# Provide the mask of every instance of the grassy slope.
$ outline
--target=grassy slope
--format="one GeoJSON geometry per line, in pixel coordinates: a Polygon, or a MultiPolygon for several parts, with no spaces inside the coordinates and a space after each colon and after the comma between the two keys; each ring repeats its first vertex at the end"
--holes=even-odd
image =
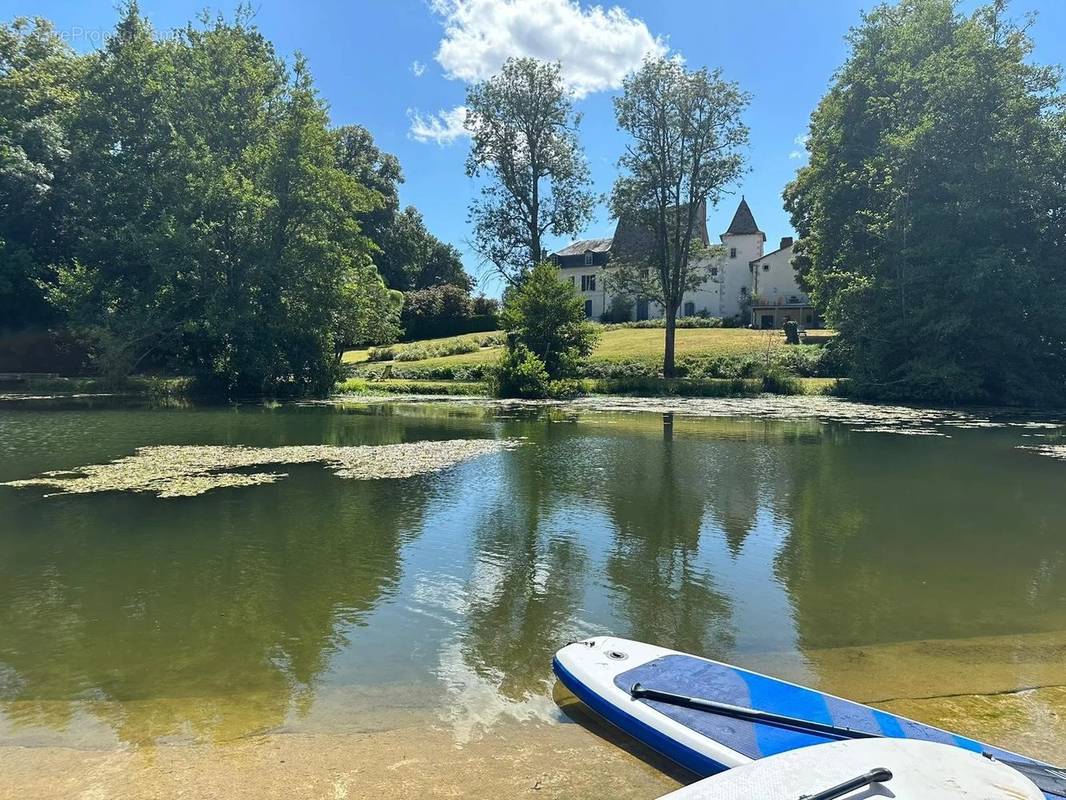
{"type": "MultiPolygon", "coordinates": [[[[676,347],[677,355],[728,356],[764,354],[768,348],[774,349],[785,346],[783,333],[779,331],[759,331],[740,328],[712,329],[681,329],[677,331],[676,347]]],[[[665,332],[661,329],[617,329],[604,332],[592,356],[593,360],[612,361],[647,361],[657,363],[662,359],[665,332]]],[[[492,362],[499,358],[500,347],[492,347],[476,352],[405,362],[405,366],[427,367],[448,365],[458,367],[492,362]]],[[[355,364],[366,361],[366,349],[345,352],[344,360],[346,364],[355,364]]],[[[432,344],[435,340],[428,340],[423,344],[432,344]]],[[[482,336],[485,334],[473,334],[469,336],[482,336]]]]}

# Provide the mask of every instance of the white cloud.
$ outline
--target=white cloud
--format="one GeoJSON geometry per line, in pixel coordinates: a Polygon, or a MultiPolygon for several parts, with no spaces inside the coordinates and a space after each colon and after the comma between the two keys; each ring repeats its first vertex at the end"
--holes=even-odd
{"type": "Polygon", "coordinates": [[[425,115],[413,109],[408,109],[408,116],[411,122],[409,133],[410,137],[420,142],[434,142],[441,146],[453,143],[457,139],[467,134],[464,125],[466,114],[466,106],[459,106],[452,109],[439,111],[435,114],[425,115]]]}
{"type": "Polygon", "coordinates": [[[810,135],[802,134],[796,136],[793,141],[794,144],[803,149],[798,149],[794,150],[789,153],[789,159],[793,159],[793,160],[806,158],[807,154],[805,148],[810,135]]]}
{"type": "Polygon", "coordinates": [[[418,60],[416,60],[411,63],[410,67],[411,71],[416,77],[420,77],[424,74],[426,67],[424,63],[418,60]]]}
{"type": "Polygon", "coordinates": [[[590,93],[620,87],[624,75],[638,67],[644,56],[665,54],[668,48],[659,37],[653,37],[644,22],[617,6],[606,9],[598,5],[583,8],[577,0],[431,0],[431,7],[443,17],[445,31],[436,56],[447,77],[468,82],[483,80],[495,74],[509,56],[530,56],[544,60],[561,62],[564,79],[577,98],[590,93]]]}

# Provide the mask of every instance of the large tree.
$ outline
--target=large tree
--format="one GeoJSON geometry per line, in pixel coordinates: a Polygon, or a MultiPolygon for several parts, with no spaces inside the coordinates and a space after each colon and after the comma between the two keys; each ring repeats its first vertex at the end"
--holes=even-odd
{"type": "Polygon", "coordinates": [[[398,158],[380,149],[367,129],[359,125],[348,125],[334,130],[338,166],[373,192],[373,207],[359,216],[363,232],[372,242],[374,251],[373,260],[388,286],[398,291],[409,291],[447,284],[458,286],[469,292],[473,282],[465,271],[458,251],[429,232],[419,211],[411,205],[400,211],[399,186],[404,180],[398,158]]]}
{"type": "Polygon", "coordinates": [[[470,87],[467,94],[466,127],[471,134],[472,144],[466,168],[470,177],[487,177],[480,198],[471,205],[470,218],[474,226],[475,244],[481,256],[511,282],[517,281],[544,257],[543,236],[576,236],[590,217],[594,199],[588,190],[588,170],[576,133],[579,120],[562,78],[560,65],[529,58],[509,58],[498,75],[470,87]]]}
{"type": "Polygon", "coordinates": [[[1063,398],[1066,385],[1066,168],[1066,125],[1058,69],[1033,64],[1029,35],[1006,17],[1004,0],[961,16],[952,0],[907,0],[873,9],[849,35],[851,53],[810,119],[809,161],[785,191],[786,206],[801,237],[794,262],[802,281],[840,332],[839,343],[851,352],[856,387],[874,396],[947,401],[1043,402],[1063,398]]]}
{"type": "Polygon", "coordinates": [[[614,99],[618,126],[633,138],[618,162],[623,174],[616,180],[611,197],[611,210],[618,219],[629,218],[648,232],[649,247],[613,254],[616,264],[608,281],[613,291],[632,293],[651,299],[663,306],[665,318],[664,376],[674,376],[676,318],[685,292],[701,285],[709,277],[698,265],[708,263],[711,255],[695,235],[702,222],[698,219],[744,171],[742,149],[748,141],[748,130],[740,119],[749,97],[736,84],[722,79],[720,70],[687,70],[679,60],[671,58],[650,58],[624,82],[623,94],[614,99]]]}
{"type": "Polygon", "coordinates": [[[398,307],[378,276],[359,220],[376,206],[379,195],[346,170],[305,63],[298,57],[291,71],[243,13],[233,21],[205,19],[164,40],[157,39],[133,2],[128,5],[114,34],[86,70],[70,126],[71,151],[56,221],[70,246],[59,262],[53,297],[72,324],[92,341],[100,367],[117,375],[149,364],[195,375],[205,387],[233,394],[327,392],[338,374],[342,347],[389,338],[398,332],[398,307]]]}
{"type": "Polygon", "coordinates": [[[66,126],[67,116],[76,99],[78,74],[85,59],[77,58],[47,20],[18,18],[9,24],[0,25],[0,331],[47,324],[53,316],[39,282],[47,277],[47,266],[57,254],[61,232],[53,222],[57,177],[70,154],[66,126]]]}

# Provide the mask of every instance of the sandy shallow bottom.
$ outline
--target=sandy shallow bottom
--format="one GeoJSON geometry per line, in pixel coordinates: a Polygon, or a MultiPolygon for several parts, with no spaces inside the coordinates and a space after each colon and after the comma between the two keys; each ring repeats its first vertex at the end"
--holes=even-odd
{"type": "MultiPolygon", "coordinates": [[[[656,798],[692,777],[601,723],[557,685],[554,694],[555,721],[495,719],[472,736],[457,737],[455,726],[436,714],[414,708],[425,698],[412,697],[409,708],[373,719],[373,713],[359,713],[360,724],[370,724],[374,730],[340,732],[340,719],[325,719],[300,731],[255,733],[209,743],[142,745],[82,741],[73,746],[43,741],[37,746],[0,745],[0,800],[110,800],[114,798],[324,798],[575,797],[656,798]]],[[[803,656],[769,654],[743,659],[744,664],[1056,763],[1066,763],[1066,632],[956,640],[938,640],[812,651],[803,656]]],[[[328,706],[346,705],[337,697],[328,706]]]]}

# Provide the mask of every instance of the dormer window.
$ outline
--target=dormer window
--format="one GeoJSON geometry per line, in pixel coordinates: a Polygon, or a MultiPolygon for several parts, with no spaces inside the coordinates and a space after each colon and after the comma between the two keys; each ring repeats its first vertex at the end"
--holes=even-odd
{"type": "Polygon", "coordinates": [[[586,266],[590,266],[594,264],[594,254],[591,252],[586,252],[584,255],[584,263],[586,266]]]}

